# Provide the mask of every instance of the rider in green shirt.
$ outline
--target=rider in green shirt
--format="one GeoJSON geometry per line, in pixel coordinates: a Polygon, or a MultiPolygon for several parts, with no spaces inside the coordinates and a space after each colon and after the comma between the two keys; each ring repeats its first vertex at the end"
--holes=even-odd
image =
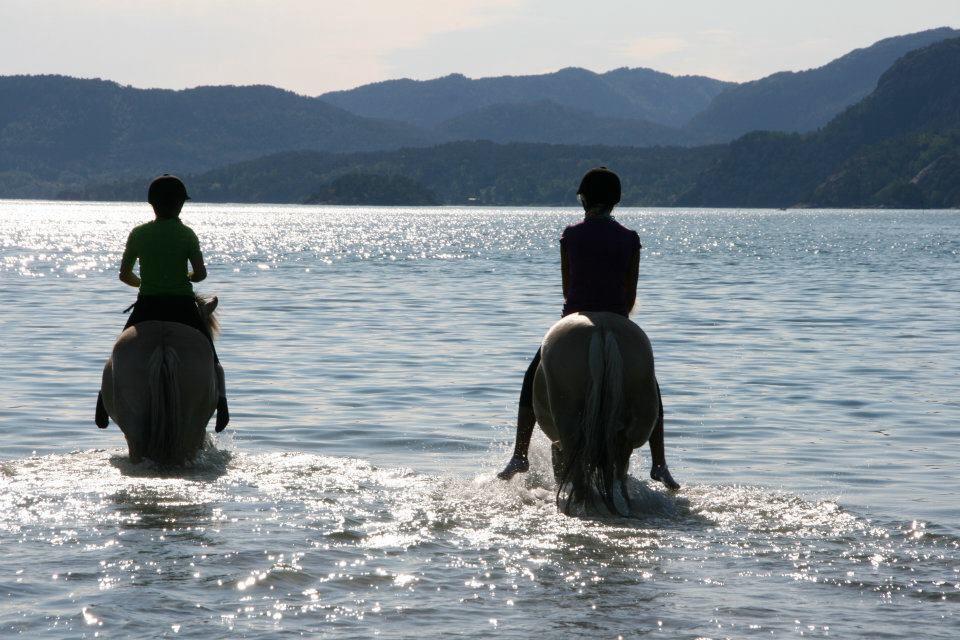
{"type": "MultiPolygon", "coordinates": [[[[211,333],[198,308],[192,285],[205,279],[207,274],[197,235],[178,218],[184,203],[189,199],[184,184],[174,176],[165,173],[151,183],[148,193],[148,201],[154,209],[155,219],[134,228],[128,237],[121,264],[119,278],[126,284],[139,288],[139,294],[124,329],[147,320],[178,322],[195,328],[208,338],[213,351],[219,390],[216,425],[216,432],[222,431],[229,421],[223,371],[216,353],[211,333]],[[140,265],[139,276],[132,271],[137,260],[140,265]],[[192,268],[192,273],[187,268],[188,262],[192,268]]],[[[108,424],[108,415],[99,395],[95,420],[98,427],[105,428],[108,424]]]]}
{"type": "Polygon", "coordinates": [[[193,297],[194,293],[187,267],[188,262],[193,266],[195,279],[199,267],[204,265],[198,239],[194,232],[178,218],[158,218],[133,229],[128,238],[121,265],[121,271],[132,275],[134,263],[140,260],[139,291],[141,296],[178,296],[193,297]]]}

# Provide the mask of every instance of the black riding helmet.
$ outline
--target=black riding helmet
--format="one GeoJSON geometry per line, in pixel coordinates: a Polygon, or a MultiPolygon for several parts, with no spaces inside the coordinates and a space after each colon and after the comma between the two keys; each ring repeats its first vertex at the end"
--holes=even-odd
{"type": "Polygon", "coordinates": [[[150,205],[179,205],[191,198],[188,195],[184,184],[178,177],[168,174],[163,174],[152,181],[149,187],[147,200],[150,205]]]}
{"type": "Polygon", "coordinates": [[[613,206],[620,202],[621,196],[621,185],[619,177],[605,166],[601,166],[590,170],[583,176],[577,193],[583,200],[591,205],[606,205],[613,206]]]}

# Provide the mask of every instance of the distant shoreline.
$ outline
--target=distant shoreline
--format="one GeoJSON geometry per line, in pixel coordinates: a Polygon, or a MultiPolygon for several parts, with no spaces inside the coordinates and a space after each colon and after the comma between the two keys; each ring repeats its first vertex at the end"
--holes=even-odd
{"type": "MultiPolygon", "coordinates": [[[[537,210],[548,209],[563,210],[567,209],[576,214],[582,213],[582,209],[577,205],[541,204],[444,204],[422,205],[387,204],[332,204],[272,202],[194,201],[190,201],[183,215],[189,216],[191,207],[215,206],[258,207],[264,206],[298,208],[329,209],[412,209],[435,210],[466,209],[524,209],[537,210]]],[[[960,206],[941,208],[903,208],[875,206],[849,207],[751,207],[729,206],[718,207],[704,206],[664,205],[637,205],[623,204],[617,206],[616,211],[652,210],[694,211],[741,211],[775,213],[785,213],[802,211],[821,212],[835,211],[854,212],[893,212],[900,211],[942,213],[960,213],[960,206]]],[[[98,205],[111,206],[149,206],[145,201],[131,200],[87,200],[20,198],[0,198],[0,203],[55,204],[69,204],[93,207],[98,205]]]]}

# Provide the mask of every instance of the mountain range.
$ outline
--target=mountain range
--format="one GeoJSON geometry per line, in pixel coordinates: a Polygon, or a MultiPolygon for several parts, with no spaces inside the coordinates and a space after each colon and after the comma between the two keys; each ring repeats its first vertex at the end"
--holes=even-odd
{"type": "Polygon", "coordinates": [[[821,67],[799,72],[779,72],[761,79],[731,87],[717,96],[708,107],[693,116],[685,127],[701,142],[726,142],[751,131],[761,130],[803,133],[813,131],[823,126],[847,107],[861,100],[873,91],[881,75],[898,59],[909,52],[946,39],[960,36],[960,31],[945,27],[907,35],[884,39],[866,48],[855,50],[821,67]]]}
{"type": "MultiPolygon", "coordinates": [[[[883,40],[809,71],[780,73],[740,85],[698,76],[677,77],[647,69],[619,69],[602,74],[570,67],[551,74],[470,79],[458,74],[428,81],[392,80],[311,98],[267,86],[207,87],[178,91],[126,87],[108,81],[49,76],[0,76],[0,197],[103,196],[166,170],[198,177],[257,172],[273,161],[311,183],[298,190],[277,174],[277,188],[208,191],[220,198],[247,200],[253,192],[282,201],[299,201],[317,193],[341,194],[346,185],[369,185],[369,176],[388,175],[420,180],[428,166],[445,173],[444,162],[470,168],[477,178],[461,174],[457,189],[426,182],[420,185],[441,202],[566,203],[561,186],[539,190],[505,186],[510,176],[500,175],[536,160],[565,174],[591,160],[640,167],[651,174],[634,178],[646,191],[634,194],[637,203],[813,204],[845,201],[858,170],[893,176],[891,167],[876,172],[877,144],[885,144],[899,124],[865,125],[892,109],[902,118],[907,113],[886,101],[869,113],[868,105],[901,91],[904,82],[887,76],[913,53],[960,35],[957,30],[942,28],[883,40]],[[737,184],[741,176],[750,182],[777,166],[760,167],[764,153],[774,153],[798,165],[791,175],[754,184],[737,184]],[[327,190],[328,183],[352,171],[367,176],[327,190]],[[294,156],[306,163],[306,173],[288,164],[294,156]],[[497,163],[491,168],[470,166],[480,160],[497,163]],[[833,175],[834,159],[842,165],[842,175],[833,175]]],[[[951,145],[946,118],[935,124],[922,112],[924,142],[916,138],[920,129],[900,131],[915,160],[900,173],[951,145]]],[[[953,165],[948,157],[927,168],[927,182],[953,165]]],[[[415,186],[395,180],[405,194],[419,193],[415,186]]],[[[864,194],[873,183],[860,185],[864,194]]]]}
{"type": "MultiPolygon", "coordinates": [[[[624,180],[624,204],[749,207],[827,206],[960,207],[960,37],[907,53],[882,75],[875,91],[813,133],[753,132],[729,143],[689,148],[562,145],[523,143],[498,144],[486,141],[448,143],[432,147],[348,154],[286,152],[189,176],[191,189],[200,200],[251,202],[304,202],[317,192],[326,194],[324,202],[357,203],[357,195],[343,190],[351,184],[381,201],[391,195],[371,188],[372,175],[402,185],[394,196],[397,203],[434,199],[445,204],[575,204],[574,185],[586,169],[603,163],[615,168],[624,180]]],[[[146,179],[90,187],[63,196],[88,199],[141,199],[146,179]]]]}
{"type": "Polygon", "coordinates": [[[621,68],[601,74],[579,68],[566,68],[549,74],[471,79],[459,74],[426,81],[392,80],[366,85],[350,90],[323,94],[320,98],[336,106],[363,116],[396,120],[428,128],[437,126],[496,105],[551,103],[575,110],[590,112],[602,117],[636,119],[678,128],[709,105],[713,98],[734,84],[700,76],[675,76],[644,68],[621,68]]]}
{"type": "Polygon", "coordinates": [[[176,171],[186,173],[283,150],[304,148],[328,151],[348,151],[382,149],[435,143],[433,137],[408,124],[360,117],[320,100],[265,86],[233,87],[201,87],[184,91],[136,89],[101,80],[83,80],[59,76],[0,76],[0,193],[7,195],[32,195],[11,193],[10,182],[32,176],[39,183],[68,184],[125,175],[176,171]]]}
{"type": "Polygon", "coordinates": [[[944,172],[957,165],[960,135],[960,38],[953,38],[907,54],[882,75],[874,92],[817,131],[803,135],[766,132],[751,133],[727,145],[718,161],[698,179],[697,185],[677,200],[680,204],[719,206],[865,206],[960,207],[960,172],[947,179],[944,172]],[[950,182],[952,178],[954,190],[933,189],[934,183],[950,182]]]}

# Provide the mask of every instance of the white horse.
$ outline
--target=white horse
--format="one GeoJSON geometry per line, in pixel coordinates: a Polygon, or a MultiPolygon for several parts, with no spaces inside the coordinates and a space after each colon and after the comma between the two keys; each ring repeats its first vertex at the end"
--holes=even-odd
{"type": "MultiPolygon", "coordinates": [[[[218,390],[222,382],[222,368],[215,371],[213,353],[208,338],[194,328],[178,322],[145,321],[128,328],[118,337],[103,372],[101,390],[104,405],[111,419],[120,427],[127,441],[130,460],[136,464],[146,457],[160,464],[182,464],[192,461],[205,442],[207,423],[217,408],[218,390]]],[[[212,332],[219,330],[214,314],[218,299],[208,301],[198,298],[201,315],[212,332]]]]}
{"type": "Polygon", "coordinates": [[[628,514],[630,506],[626,477],[631,452],[647,442],[659,418],[659,395],[650,341],[641,328],[620,314],[602,312],[588,312],[568,315],[550,328],[542,343],[542,358],[534,380],[534,413],[543,431],[553,443],[552,454],[559,501],[561,490],[569,491],[562,509],[568,513],[572,504],[593,503],[596,495],[612,513],[623,513],[616,500],[618,492],[628,514]]]}

